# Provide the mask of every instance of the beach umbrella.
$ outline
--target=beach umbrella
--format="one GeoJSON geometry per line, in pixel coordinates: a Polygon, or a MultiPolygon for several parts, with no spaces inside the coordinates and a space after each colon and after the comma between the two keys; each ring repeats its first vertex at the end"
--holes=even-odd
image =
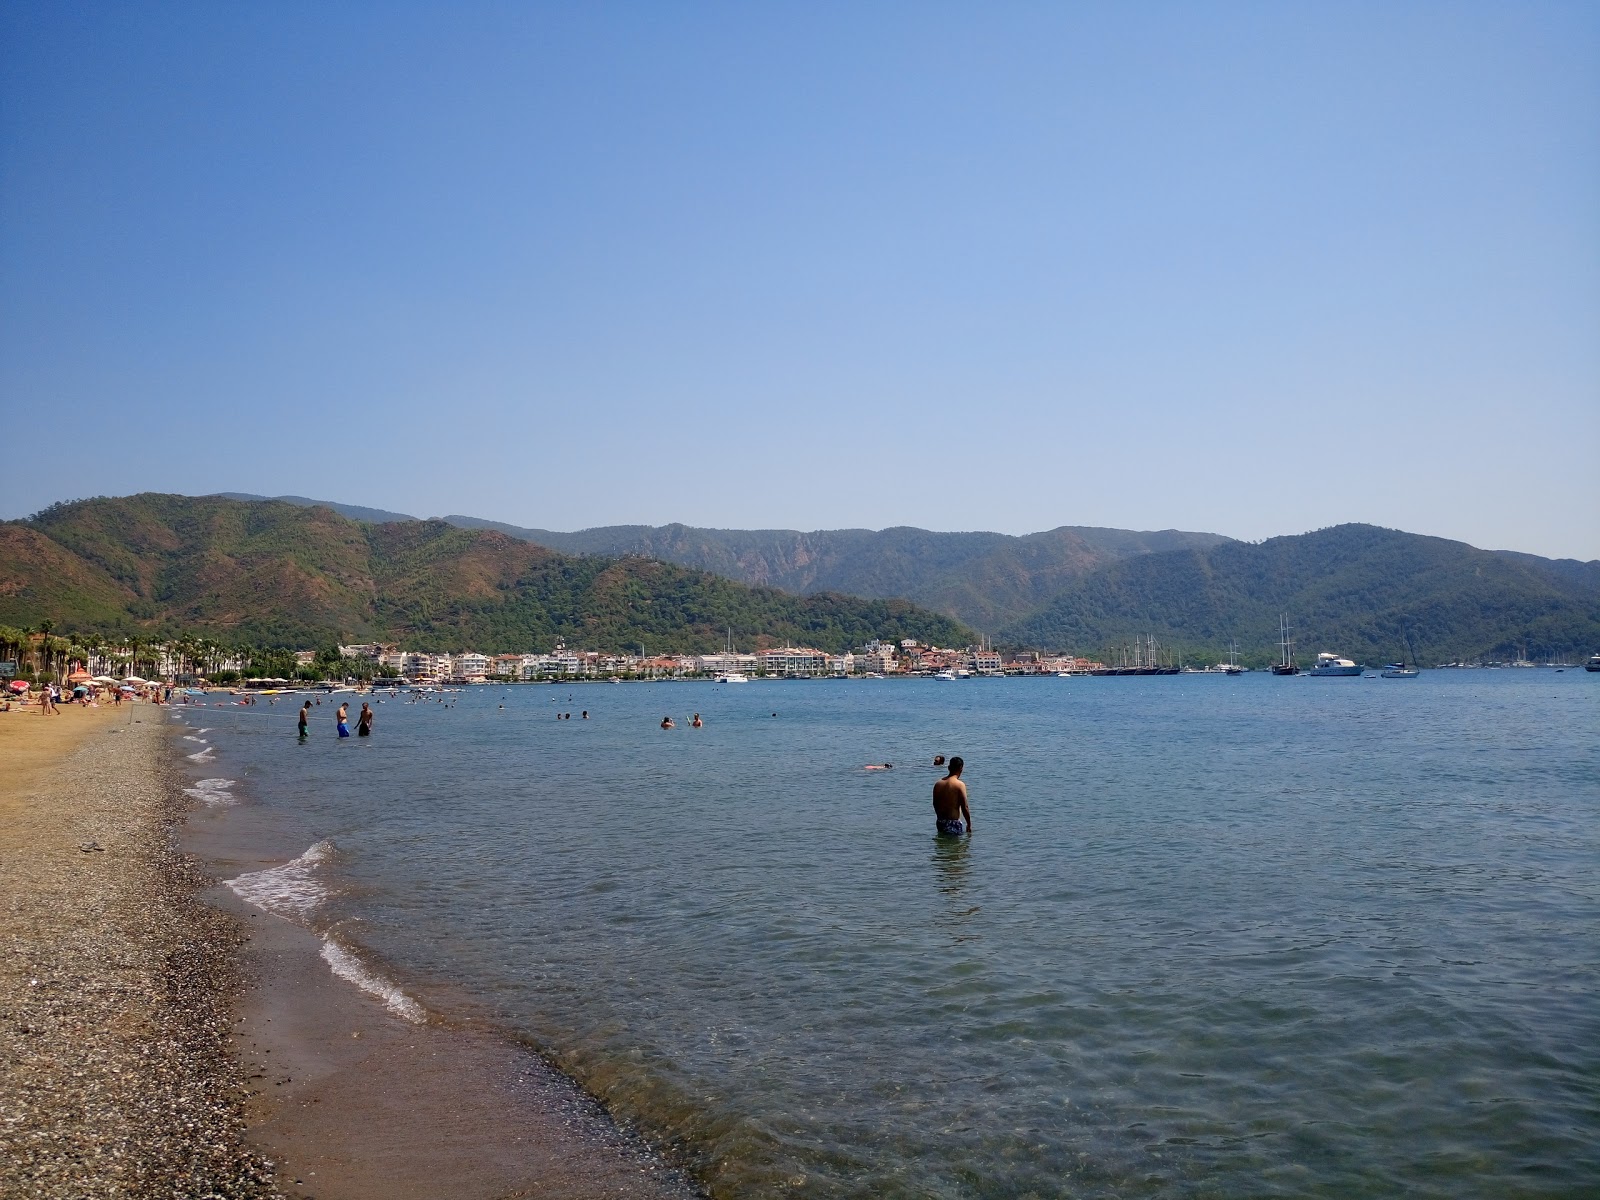
{"type": "Polygon", "coordinates": [[[145,685],[148,681],[137,676],[129,675],[122,680],[123,684],[138,685],[145,685]]]}
{"type": "Polygon", "coordinates": [[[73,694],[85,694],[88,692],[88,688],[80,684],[73,688],[73,694]]]}
{"type": "Polygon", "coordinates": [[[85,670],[81,669],[71,673],[68,677],[68,682],[79,683],[94,678],[85,670]]]}
{"type": "Polygon", "coordinates": [[[93,677],[94,681],[95,682],[103,684],[114,684],[118,681],[114,678],[109,676],[102,675],[93,677]]]}
{"type": "Polygon", "coordinates": [[[11,691],[20,693],[25,692],[29,689],[28,683],[23,680],[12,680],[9,686],[11,691]]]}

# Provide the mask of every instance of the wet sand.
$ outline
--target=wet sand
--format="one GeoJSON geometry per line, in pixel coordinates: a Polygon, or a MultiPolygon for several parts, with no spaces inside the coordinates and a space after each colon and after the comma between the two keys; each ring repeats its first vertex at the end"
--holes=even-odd
{"type": "MultiPolygon", "coordinates": [[[[530,1050],[464,1018],[407,1020],[329,969],[320,934],[249,905],[223,886],[207,891],[206,900],[249,928],[242,963],[249,979],[236,1010],[236,1043],[252,1094],[247,1109],[250,1139],[277,1165],[276,1181],[286,1196],[346,1200],[407,1200],[449,1196],[453,1200],[615,1197],[681,1200],[705,1194],[635,1136],[617,1127],[597,1102],[530,1050]]],[[[282,864],[306,848],[249,803],[193,811],[184,829],[185,846],[215,881],[282,864]]],[[[225,759],[206,769],[226,774],[225,759]]]]}
{"type": "Polygon", "coordinates": [[[281,863],[298,852],[240,810],[208,809],[183,797],[167,712],[144,704],[110,708],[0,714],[0,1158],[0,1195],[38,1197],[412,1198],[625,1197],[656,1200],[704,1194],[539,1057],[490,1030],[463,1022],[407,1021],[329,969],[317,934],[255,909],[215,883],[243,871],[281,863]]]}

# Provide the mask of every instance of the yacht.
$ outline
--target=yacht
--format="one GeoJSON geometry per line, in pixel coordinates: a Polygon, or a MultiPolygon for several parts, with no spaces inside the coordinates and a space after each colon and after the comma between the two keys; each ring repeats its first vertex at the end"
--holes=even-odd
{"type": "Polygon", "coordinates": [[[1316,664],[1307,673],[1312,676],[1335,677],[1359,677],[1362,672],[1362,667],[1350,660],[1325,651],[1317,655],[1316,664]]]}
{"type": "Polygon", "coordinates": [[[1293,641],[1289,634],[1286,614],[1280,614],[1280,663],[1273,665],[1271,669],[1274,675],[1283,676],[1291,676],[1300,674],[1300,668],[1293,663],[1293,641]]]}
{"type": "Polygon", "coordinates": [[[947,670],[942,670],[931,677],[936,680],[950,681],[954,681],[958,678],[953,671],[947,670]]]}
{"type": "Polygon", "coordinates": [[[1413,679],[1418,677],[1420,671],[1415,667],[1407,667],[1404,662],[1388,663],[1380,673],[1382,678],[1389,679],[1413,679]]]}
{"type": "Polygon", "coordinates": [[[1236,642],[1230,642],[1230,652],[1229,661],[1221,666],[1222,673],[1231,676],[1236,676],[1242,674],[1244,669],[1237,663],[1237,651],[1236,642]]]}
{"type": "Polygon", "coordinates": [[[721,684],[745,684],[750,681],[748,677],[737,670],[737,659],[731,634],[731,626],[728,631],[728,637],[725,661],[729,664],[730,669],[716,676],[715,682],[721,684]]]}
{"type": "Polygon", "coordinates": [[[1600,653],[1590,657],[1585,664],[1585,670],[1589,672],[1600,672],[1600,653]]]}

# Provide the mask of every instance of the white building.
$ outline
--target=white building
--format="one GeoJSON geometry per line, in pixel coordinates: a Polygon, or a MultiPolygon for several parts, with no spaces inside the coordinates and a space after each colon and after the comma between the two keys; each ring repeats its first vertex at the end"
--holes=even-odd
{"type": "Polygon", "coordinates": [[[462,678],[472,682],[481,682],[486,678],[492,661],[486,656],[473,652],[464,652],[461,654],[453,656],[451,678],[462,678]]]}
{"type": "Polygon", "coordinates": [[[828,657],[823,651],[807,648],[786,647],[764,651],[760,656],[762,667],[766,674],[784,677],[817,677],[828,673],[828,657]]]}
{"type": "Polygon", "coordinates": [[[853,673],[856,663],[855,655],[848,651],[844,654],[831,659],[831,668],[834,676],[847,676],[853,673]]]}

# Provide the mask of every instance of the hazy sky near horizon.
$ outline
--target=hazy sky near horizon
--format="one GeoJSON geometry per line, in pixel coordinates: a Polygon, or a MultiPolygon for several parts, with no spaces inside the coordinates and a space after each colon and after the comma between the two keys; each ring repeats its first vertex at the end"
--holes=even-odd
{"type": "Polygon", "coordinates": [[[897,525],[1024,532],[1067,524],[1200,529],[1253,539],[1357,520],[1553,556],[1600,556],[1600,5],[1532,3],[805,4],[4,4],[0,13],[0,396],[9,436],[0,517],[18,517],[61,498],[140,491],[297,493],[426,515],[462,513],[557,529],[618,523],[817,528],[897,525]]]}

